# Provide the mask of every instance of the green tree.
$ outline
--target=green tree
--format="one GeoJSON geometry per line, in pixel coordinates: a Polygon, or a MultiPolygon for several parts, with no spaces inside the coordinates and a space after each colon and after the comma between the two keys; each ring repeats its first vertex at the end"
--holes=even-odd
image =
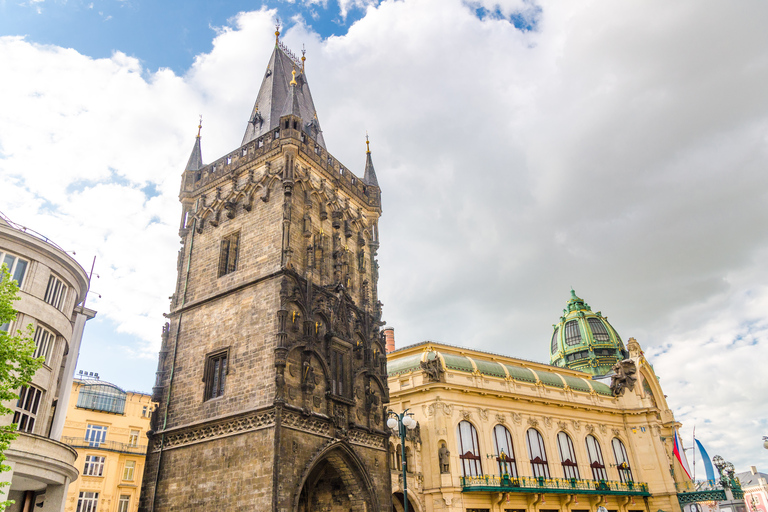
{"type": "MultiPolygon", "coordinates": [[[[0,329],[0,417],[5,417],[14,411],[3,404],[9,401],[18,400],[18,392],[21,387],[29,384],[34,374],[43,365],[43,358],[33,358],[35,347],[32,335],[32,326],[28,325],[25,333],[18,330],[15,335],[0,329]]],[[[16,317],[16,312],[13,307],[13,302],[19,299],[17,282],[11,278],[7,267],[4,263],[0,269],[0,326],[12,322],[16,317]]],[[[8,471],[10,467],[2,463],[6,460],[5,452],[12,441],[18,437],[17,424],[0,425],[0,472],[8,471]]],[[[0,510],[3,510],[14,501],[0,501],[0,510]]],[[[0,482],[0,488],[11,484],[8,482],[0,482]]]]}

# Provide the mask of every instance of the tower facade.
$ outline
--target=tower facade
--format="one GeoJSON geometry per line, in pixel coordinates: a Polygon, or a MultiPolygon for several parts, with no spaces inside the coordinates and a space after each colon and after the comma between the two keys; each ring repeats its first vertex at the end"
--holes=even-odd
{"type": "Polygon", "coordinates": [[[177,283],[163,336],[153,397],[159,404],[153,419],[140,505],[142,511],[193,510],[318,510],[391,511],[384,405],[388,402],[385,347],[381,332],[381,305],[377,296],[377,224],[381,211],[380,192],[369,150],[362,180],[327,152],[304,70],[304,58],[298,59],[277,39],[240,148],[204,166],[199,135],[182,178],[180,197],[182,208],[177,283]]]}

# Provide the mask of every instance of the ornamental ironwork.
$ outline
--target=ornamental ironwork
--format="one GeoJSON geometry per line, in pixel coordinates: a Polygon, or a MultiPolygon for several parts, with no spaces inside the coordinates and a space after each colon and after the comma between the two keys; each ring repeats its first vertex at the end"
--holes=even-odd
{"type": "Polygon", "coordinates": [[[628,481],[624,482],[601,480],[571,479],[535,477],[528,477],[524,476],[513,478],[506,476],[495,476],[486,475],[474,477],[461,477],[462,492],[509,492],[538,493],[545,492],[549,493],[572,494],[626,495],[639,496],[650,496],[646,483],[628,481]]]}

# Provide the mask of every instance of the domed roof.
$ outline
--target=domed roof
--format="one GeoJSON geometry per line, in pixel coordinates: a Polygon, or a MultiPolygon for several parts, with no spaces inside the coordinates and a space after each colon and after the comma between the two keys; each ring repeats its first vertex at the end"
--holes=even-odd
{"type": "Polygon", "coordinates": [[[550,363],[555,366],[565,367],[586,372],[595,375],[604,375],[609,372],[615,363],[625,358],[626,352],[623,344],[618,334],[605,317],[599,312],[594,313],[588,304],[571,289],[571,298],[568,302],[558,324],[553,325],[554,331],[551,338],[550,357],[550,363]]]}

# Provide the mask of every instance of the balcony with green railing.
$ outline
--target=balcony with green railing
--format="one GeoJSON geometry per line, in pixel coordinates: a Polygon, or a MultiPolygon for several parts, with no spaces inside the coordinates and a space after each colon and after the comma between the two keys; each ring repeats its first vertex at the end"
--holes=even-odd
{"type": "Polygon", "coordinates": [[[516,477],[483,475],[485,476],[467,477],[461,477],[462,492],[509,492],[532,493],[579,494],[632,496],[650,496],[647,484],[638,482],[622,482],[603,480],[566,479],[556,478],[532,477],[521,476],[516,477]]]}

